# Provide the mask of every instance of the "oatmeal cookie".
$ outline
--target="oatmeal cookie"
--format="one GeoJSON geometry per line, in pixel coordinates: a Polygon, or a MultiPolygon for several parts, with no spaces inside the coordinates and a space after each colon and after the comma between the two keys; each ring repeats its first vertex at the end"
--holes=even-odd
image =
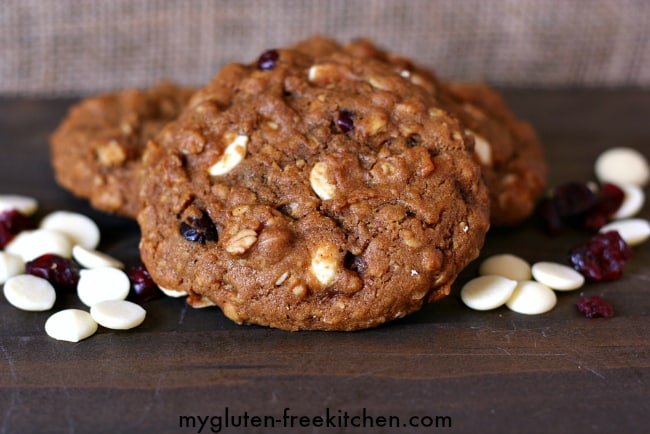
{"type": "Polygon", "coordinates": [[[187,292],[190,305],[217,304],[232,321],[291,330],[354,330],[376,326],[418,310],[425,302],[445,298],[460,270],[477,257],[489,225],[489,199],[480,168],[473,155],[473,141],[465,135],[462,126],[420,87],[396,73],[393,67],[377,59],[356,57],[343,51],[320,54],[280,48],[263,53],[256,63],[226,65],[205,88],[196,93],[185,111],[148,144],[142,162],[144,167],[140,195],[142,207],[137,218],[142,232],[140,254],[156,283],[168,289],[187,292]]]}
{"type": "Polygon", "coordinates": [[[458,118],[468,134],[475,138],[475,158],[481,164],[490,195],[491,205],[491,226],[513,226],[519,224],[532,215],[536,204],[545,190],[547,170],[541,143],[531,125],[515,116],[497,91],[484,84],[476,83],[459,83],[442,80],[429,71],[415,64],[411,60],[382,50],[369,41],[362,39],[341,46],[331,39],[320,37],[315,37],[297,44],[296,49],[307,52],[330,53],[342,50],[357,56],[374,58],[393,65],[398,73],[427,90],[438,102],[440,106],[458,118]]]}
{"type": "Polygon", "coordinates": [[[444,106],[455,113],[464,125],[467,133],[475,137],[475,154],[482,167],[490,195],[491,207],[491,224],[496,227],[514,226],[521,223],[532,215],[539,200],[545,191],[547,168],[541,143],[534,129],[530,124],[515,117],[498,92],[482,83],[465,83],[447,82],[440,98],[444,106]]]}
{"type": "Polygon", "coordinates": [[[138,208],[138,183],[141,155],[147,141],[158,133],[164,124],[176,118],[195,90],[164,82],[146,90],[126,90],[87,98],[72,107],[64,120],[50,138],[51,158],[57,182],[75,195],[89,200],[95,208],[105,211],[135,218],[138,208]]]}

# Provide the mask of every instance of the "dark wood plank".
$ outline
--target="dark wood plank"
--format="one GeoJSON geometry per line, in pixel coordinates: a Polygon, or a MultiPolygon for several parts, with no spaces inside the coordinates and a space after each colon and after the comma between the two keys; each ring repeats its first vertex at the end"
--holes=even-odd
{"type": "MultiPolygon", "coordinates": [[[[199,417],[211,417],[201,432],[216,432],[227,408],[231,415],[274,416],[275,429],[250,426],[246,429],[221,426],[221,432],[414,432],[495,433],[520,432],[593,433],[644,432],[650,410],[650,243],[635,248],[636,256],[628,263],[623,279],[616,282],[588,285],[578,292],[559,294],[559,306],[548,314],[528,317],[503,309],[480,313],[464,308],[458,296],[459,285],[476,274],[477,260],[464,271],[450,297],[402,320],[375,329],[352,333],[290,332],[234,325],[215,309],[192,310],[180,300],[162,299],[148,303],[146,323],[133,331],[117,332],[101,329],[97,335],[77,344],[53,341],[44,334],[43,325],[49,314],[17,311],[0,298],[0,432],[158,433],[199,432],[199,417]],[[323,417],[329,412],[343,422],[343,415],[399,416],[400,428],[354,427],[350,418],[347,428],[327,426],[301,428],[297,419],[282,418],[286,407],[290,416],[323,417]],[[613,303],[617,315],[609,320],[588,320],[577,314],[574,304],[580,293],[602,295],[613,303]],[[411,416],[426,417],[420,421],[435,423],[437,415],[440,427],[404,427],[411,416]],[[182,416],[195,416],[196,427],[181,427],[182,416]],[[281,427],[285,420],[294,427],[281,427]]],[[[650,156],[650,91],[622,90],[575,90],[553,91],[511,90],[505,95],[517,113],[533,122],[547,146],[551,183],[593,179],[592,162],[603,149],[620,145],[633,146],[650,156]]],[[[38,197],[42,214],[61,208],[86,213],[99,222],[103,236],[101,248],[128,263],[137,262],[138,227],[133,221],[99,213],[54,184],[46,140],[73,100],[0,99],[0,193],[19,193],[38,197]]],[[[563,261],[568,248],[586,238],[580,232],[549,240],[533,220],[518,228],[490,232],[482,256],[503,252],[517,253],[532,262],[540,260],[563,261]]],[[[73,295],[57,300],[57,307],[80,306],[73,295]]],[[[650,207],[646,205],[641,216],[650,219],[650,207]]]]}

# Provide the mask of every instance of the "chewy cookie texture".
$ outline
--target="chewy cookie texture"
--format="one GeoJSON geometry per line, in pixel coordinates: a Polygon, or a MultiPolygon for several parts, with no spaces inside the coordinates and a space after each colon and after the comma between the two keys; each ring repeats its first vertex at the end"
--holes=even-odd
{"type": "Polygon", "coordinates": [[[193,89],[180,87],[172,83],[164,82],[145,90],[125,90],[84,99],[72,108],[64,120],[50,138],[52,162],[57,182],[75,195],[89,200],[93,206],[100,210],[135,218],[139,207],[138,190],[141,154],[147,141],[156,135],[165,124],[177,117],[193,93],[193,89]]]}
{"type": "Polygon", "coordinates": [[[341,45],[327,38],[315,37],[287,49],[269,50],[251,65],[229,64],[200,92],[165,82],[145,90],[128,90],[90,98],[75,105],[51,139],[52,160],[58,183],[102,210],[138,219],[142,230],[141,255],[159,286],[188,293],[188,302],[196,307],[217,304],[233,321],[289,329],[352,330],[375,326],[419,309],[425,301],[445,297],[459,271],[479,253],[487,227],[517,225],[530,215],[544,188],[546,168],[540,144],[531,127],[511,114],[498,93],[483,85],[446,82],[402,57],[381,50],[365,39],[341,45]]]}
{"type": "MultiPolygon", "coordinates": [[[[446,81],[437,77],[430,71],[418,66],[408,59],[382,50],[367,40],[362,39],[344,45],[342,49],[353,55],[381,60],[391,65],[401,76],[422,87],[432,96],[441,107],[459,119],[465,132],[474,138],[474,156],[481,166],[490,196],[492,226],[513,226],[521,223],[533,213],[536,204],[546,187],[546,165],[541,144],[530,124],[517,118],[509,109],[498,92],[481,83],[459,83],[446,81]]],[[[329,39],[316,37],[297,45],[301,50],[325,52],[341,49],[329,39]]]]}
{"type": "Polygon", "coordinates": [[[216,303],[232,321],[286,329],[353,330],[375,326],[418,310],[425,301],[446,297],[458,273],[478,255],[490,222],[487,191],[469,139],[457,119],[444,110],[423,88],[405,79],[384,61],[351,55],[344,50],[314,54],[293,48],[265,52],[258,61],[248,65],[232,64],[225,66],[207,86],[194,95],[185,111],[148,144],[142,163],[146,174],[142,182],[139,222],[142,231],[141,256],[155,281],[164,288],[188,292],[190,304],[216,303]]]}

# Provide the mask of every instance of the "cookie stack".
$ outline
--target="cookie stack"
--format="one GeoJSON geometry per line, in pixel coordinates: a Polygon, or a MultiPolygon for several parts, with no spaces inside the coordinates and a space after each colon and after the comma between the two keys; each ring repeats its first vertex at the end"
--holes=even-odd
{"type": "Polygon", "coordinates": [[[128,91],[83,101],[73,109],[50,140],[57,182],[74,193],[90,199],[96,208],[136,218],[141,228],[140,256],[159,287],[185,294],[191,306],[217,305],[232,321],[291,330],[356,330],[375,326],[419,310],[424,303],[446,297],[458,273],[479,254],[489,225],[513,225],[528,217],[544,187],[545,170],[541,147],[529,125],[513,117],[497,93],[485,86],[448,84],[405,59],[383,52],[365,40],[343,45],[317,36],[290,48],[265,51],[253,64],[228,64],[203,88],[195,92],[168,84],[146,91],[128,91]]]}

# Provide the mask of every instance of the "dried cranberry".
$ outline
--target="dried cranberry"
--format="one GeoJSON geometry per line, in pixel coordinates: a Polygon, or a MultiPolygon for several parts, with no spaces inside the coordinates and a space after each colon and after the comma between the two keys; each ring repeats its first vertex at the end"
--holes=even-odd
{"type": "Polygon", "coordinates": [[[590,281],[603,281],[616,280],[622,276],[625,261],[633,256],[633,251],[625,242],[617,231],[609,231],[609,232],[597,234],[587,241],[580,245],[572,249],[569,253],[569,261],[573,267],[590,281]]]}
{"type": "Polygon", "coordinates": [[[206,215],[204,214],[200,217],[193,217],[188,219],[188,221],[181,222],[179,226],[180,233],[189,241],[205,244],[209,241],[218,241],[218,233],[213,221],[206,215]]]}
{"type": "Polygon", "coordinates": [[[620,207],[624,198],[624,191],[615,185],[610,183],[606,183],[602,185],[597,198],[597,203],[585,215],[583,221],[584,228],[593,231],[597,231],[608,222],[611,217],[620,207]]]}
{"type": "Polygon", "coordinates": [[[576,304],[578,311],[588,318],[597,318],[595,317],[611,318],[614,314],[613,308],[610,303],[602,299],[601,297],[595,295],[588,297],[580,297],[576,304]]]}
{"type": "Polygon", "coordinates": [[[609,221],[611,217],[621,205],[624,198],[624,192],[614,184],[604,183],[597,194],[586,183],[569,182],[555,188],[551,199],[546,199],[541,205],[538,211],[547,232],[552,235],[557,235],[565,225],[596,232],[609,221]]]}
{"type": "Polygon", "coordinates": [[[131,298],[138,303],[143,303],[160,297],[163,294],[153,280],[149,272],[143,264],[139,264],[129,268],[126,272],[131,284],[131,298]]]}
{"type": "Polygon", "coordinates": [[[409,136],[407,139],[407,146],[411,148],[419,145],[421,141],[421,137],[417,134],[416,134],[409,136]]]}
{"type": "Polygon", "coordinates": [[[55,254],[44,254],[26,263],[26,273],[46,279],[57,289],[62,290],[75,290],[79,279],[80,266],[72,260],[55,254]]]}
{"type": "Polygon", "coordinates": [[[588,211],[597,204],[597,196],[585,183],[569,182],[555,188],[553,198],[556,208],[560,216],[564,219],[579,216],[588,211]]]}
{"type": "Polygon", "coordinates": [[[596,208],[595,208],[583,217],[581,226],[586,229],[592,232],[596,232],[607,223],[609,219],[607,215],[602,213],[596,208]]]}
{"type": "Polygon", "coordinates": [[[262,54],[259,58],[257,62],[258,69],[263,70],[270,70],[275,68],[277,60],[279,59],[279,53],[275,50],[268,50],[262,54]]]}
{"type": "Polygon", "coordinates": [[[608,183],[604,183],[601,187],[599,195],[599,206],[604,210],[602,211],[607,212],[609,216],[613,215],[620,207],[625,197],[625,193],[621,188],[614,184],[608,183]]]}
{"type": "Polygon", "coordinates": [[[345,267],[351,270],[359,273],[363,273],[367,268],[367,266],[363,260],[362,257],[355,255],[348,251],[344,257],[344,261],[345,267]]]}
{"type": "Polygon", "coordinates": [[[34,228],[36,224],[28,217],[17,210],[11,209],[13,210],[3,211],[0,215],[0,249],[2,249],[21,231],[34,228]]]}
{"type": "Polygon", "coordinates": [[[336,123],[339,129],[344,133],[346,133],[354,129],[353,113],[347,110],[340,110],[337,116],[336,123]]]}
{"type": "Polygon", "coordinates": [[[556,236],[562,233],[567,228],[555,205],[555,201],[551,198],[544,198],[540,203],[537,209],[537,214],[546,233],[552,236],[556,236]]]}

